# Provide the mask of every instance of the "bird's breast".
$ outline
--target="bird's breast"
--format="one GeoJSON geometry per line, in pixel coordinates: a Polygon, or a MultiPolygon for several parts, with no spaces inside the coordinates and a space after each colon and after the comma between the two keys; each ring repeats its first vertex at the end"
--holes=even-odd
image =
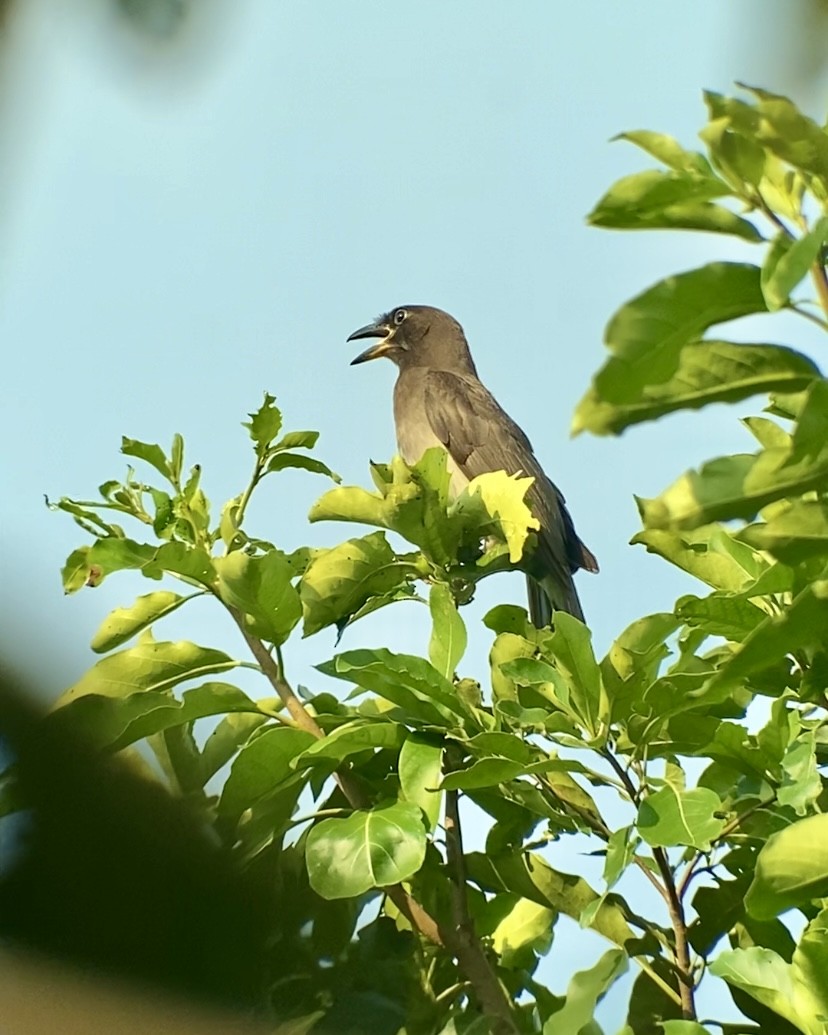
{"type": "MultiPolygon", "coordinates": [[[[445,448],[444,443],[439,440],[428,419],[425,397],[425,379],[417,376],[407,378],[404,373],[398,378],[394,392],[394,412],[397,442],[399,453],[407,464],[411,465],[420,460],[426,450],[436,447],[445,448]]],[[[468,483],[469,479],[465,476],[449,453],[447,460],[447,468],[451,476],[451,494],[456,497],[468,483]]]]}

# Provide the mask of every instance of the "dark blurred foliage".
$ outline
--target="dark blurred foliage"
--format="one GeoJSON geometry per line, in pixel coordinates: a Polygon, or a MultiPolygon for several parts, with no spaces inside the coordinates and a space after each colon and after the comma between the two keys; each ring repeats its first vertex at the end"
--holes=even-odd
{"type": "Polygon", "coordinates": [[[266,883],[239,871],[227,851],[211,840],[209,828],[183,800],[173,798],[161,784],[136,773],[123,759],[94,753],[33,710],[28,690],[5,674],[0,680],[0,730],[4,757],[13,759],[12,775],[6,774],[4,792],[26,808],[24,823],[17,822],[12,852],[7,849],[0,879],[0,935],[7,941],[98,972],[125,976],[204,1000],[249,1008],[260,1002],[265,941],[277,918],[275,896],[266,883]]]}

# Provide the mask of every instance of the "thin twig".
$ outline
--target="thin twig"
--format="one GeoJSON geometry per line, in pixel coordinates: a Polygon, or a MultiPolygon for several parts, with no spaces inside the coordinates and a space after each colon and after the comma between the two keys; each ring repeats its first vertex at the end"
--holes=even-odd
{"type": "MultiPolygon", "coordinates": [[[[687,927],[681,900],[677,893],[673,874],[665,850],[657,846],[653,850],[653,856],[662,878],[662,883],[658,882],[642,860],[639,864],[643,872],[647,874],[666,902],[675,938],[675,962],[678,973],[679,994],[684,1019],[696,1020],[692,972],[687,939],[687,927]]],[[[628,773],[608,748],[601,753],[605,759],[622,781],[633,804],[639,802],[642,794],[634,785],[628,773]]]]}

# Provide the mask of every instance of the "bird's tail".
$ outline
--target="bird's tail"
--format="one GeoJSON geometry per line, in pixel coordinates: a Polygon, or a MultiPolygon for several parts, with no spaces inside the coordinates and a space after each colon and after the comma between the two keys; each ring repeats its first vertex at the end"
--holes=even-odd
{"type": "Polygon", "coordinates": [[[537,629],[551,625],[553,611],[558,610],[567,612],[583,622],[584,615],[574,583],[570,578],[564,585],[548,574],[538,581],[530,575],[526,575],[530,619],[537,629]]]}

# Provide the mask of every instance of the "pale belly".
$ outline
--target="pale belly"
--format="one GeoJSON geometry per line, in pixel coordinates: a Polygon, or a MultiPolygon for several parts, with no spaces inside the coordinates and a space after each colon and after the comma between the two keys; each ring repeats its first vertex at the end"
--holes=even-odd
{"type": "MultiPolygon", "coordinates": [[[[403,459],[410,465],[416,463],[427,449],[435,447],[442,447],[442,444],[425,421],[416,423],[407,423],[402,427],[397,427],[397,440],[399,452],[403,459]]],[[[452,496],[456,497],[465,488],[469,480],[461,471],[452,457],[447,455],[447,469],[451,477],[450,489],[452,496]]]]}

